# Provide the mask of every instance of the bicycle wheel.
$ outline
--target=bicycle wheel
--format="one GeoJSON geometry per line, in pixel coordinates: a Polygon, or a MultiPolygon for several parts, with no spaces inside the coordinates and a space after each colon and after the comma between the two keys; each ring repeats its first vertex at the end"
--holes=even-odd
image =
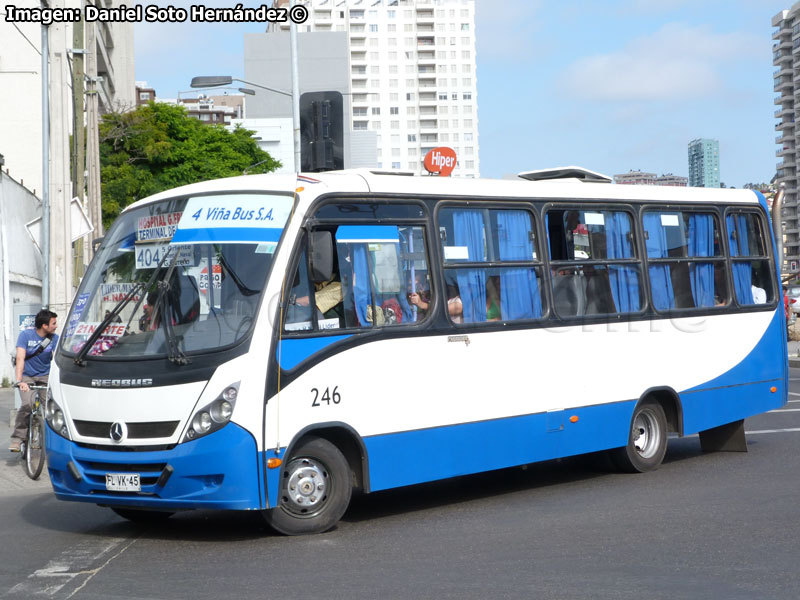
{"type": "Polygon", "coordinates": [[[45,459],[44,442],[44,431],[42,419],[39,415],[32,415],[30,420],[27,441],[27,445],[24,465],[26,474],[33,480],[38,479],[43,469],[45,459]]]}

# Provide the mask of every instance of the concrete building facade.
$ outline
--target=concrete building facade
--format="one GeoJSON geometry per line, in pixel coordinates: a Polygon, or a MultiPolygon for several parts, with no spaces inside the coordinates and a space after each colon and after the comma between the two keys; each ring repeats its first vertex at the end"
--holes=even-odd
{"type": "MultiPolygon", "coordinates": [[[[309,21],[297,27],[300,35],[342,32],[346,34],[348,70],[351,98],[347,121],[352,132],[374,131],[377,144],[377,167],[395,168],[425,173],[422,162],[426,153],[436,146],[450,146],[457,152],[458,164],[453,176],[479,177],[479,161],[476,57],[474,0],[340,0],[300,0],[309,10],[309,21]]],[[[270,32],[288,31],[289,24],[270,25],[270,32]]],[[[274,5],[287,6],[289,0],[275,0],[274,5]]]]}
{"type": "Polygon", "coordinates": [[[778,146],[775,184],[785,184],[785,191],[782,219],[785,261],[782,269],[783,273],[796,272],[796,268],[800,263],[800,213],[798,209],[798,176],[797,137],[800,132],[795,126],[795,94],[800,92],[800,86],[795,81],[795,77],[800,77],[800,55],[797,50],[800,46],[800,1],[789,9],[781,11],[772,18],[773,32],[773,64],[776,68],[773,73],[776,110],[773,114],[778,121],[775,126],[777,134],[775,141],[778,146]]]}
{"type": "MultiPolygon", "coordinates": [[[[0,313],[2,320],[0,331],[0,380],[7,378],[13,382],[13,374],[10,359],[20,330],[32,324],[31,317],[41,308],[42,294],[42,256],[28,232],[26,224],[41,216],[41,200],[19,182],[4,172],[0,172],[0,313]]],[[[64,311],[55,310],[62,319],[67,315],[64,311]]]]}
{"type": "MultiPolygon", "coordinates": [[[[48,194],[50,207],[50,241],[48,297],[49,304],[57,312],[64,312],[71,301],[76,283],[76,263],[88,257],[88,250],[77,257],[71,239],[70,204],[73,197],[78,196],[95,224],[101,225],[99,182],[99,145],[95,134],[99,115],[104,111],[130,109],[135,105],[133,65],[133,25],[129,23],[54,23],[47,27],[34,23],[10,22],[0,18],[0,85],[5,92],[0,97],[0,149],[10,175],[39,197],[43,197],[43,123],[42,61],[43,35],[47,36],[48,77],[45,86],[49,103],[48,194]],[[83,185],[72,180],[70,137],[76,130],[76,124],[90,132],[86,151],[87,162],[89,201],[85,199],[83,185]],[[76,116],[73,106],[74,73],[85,73],[76,80],[87,88],[85,94],[80,90],[82,111],[76,116]]],[[[51,0],[49,7],[82,10],[87,0],[51,0]]],[[[120,0],[91,0],[91,4],[103,7],[120,6],[120,0]]],[[[19,5],[31,7],[40,5],[29,0],[19,5]]],[[[102,235],[98,226],[94,234],[102,235]]]]}
{"type": "Polygon", "coordinates": [[[694,187],[720,188],[719,140],[707,139],[694,139],[688,145],[688,169],[689,173],[688,182],[689,186],[694,187]]]}
{"type": "MultiPolygon", "coordinates": [[[[350,92],[348,45],[347,35],[343,32],[309,33],[298,33],[298,76],[300,93],[333,91],[342,94],[343,114],[343,124],[344,168],[369,167],[373,168],[378,166],[376,139],[374,132],[366,131],[354,131],[348,126],[353,97],[350,92]]],[[[256,93],[247,98],[246,115],[248,119],[256,119],[263,127],[265,119],[275,119],[272,127],[284,128],[286,118],[292,120],[292,106],[290,93],[292,85],[289,32],[278,31],[264,34],[245,34],[245,80],[284,92],[280,93],[253,86],[256,93]]],[[[284,169],[294,172],[293,134],[290,126],[290,145],[288,149],[290,161],[278,157],[286,155],[287,150],[274,148],[267,150],[282,161],[284,169]]]]}

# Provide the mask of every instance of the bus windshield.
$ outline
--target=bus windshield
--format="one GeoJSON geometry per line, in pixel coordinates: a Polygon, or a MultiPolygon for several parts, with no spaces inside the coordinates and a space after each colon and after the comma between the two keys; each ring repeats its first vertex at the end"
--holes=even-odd
{"type": "Polygon", "coordinates": [[[83,280],[63,335],[61,349],[65,354],[94,359],[154,358],[173,354],[173,349],[183,355],[208,352],[234,344],[243,339],[251,330],[277,244],[291,211],[292,197],[287,195],[253,194],[229,194],[175,199],[145,205],[124,213],[113,226],[83,280]],[[107,321],[100,336],[92,334],[107,321]],[[81,353],[88,341],[91,345],[81,353]]]}

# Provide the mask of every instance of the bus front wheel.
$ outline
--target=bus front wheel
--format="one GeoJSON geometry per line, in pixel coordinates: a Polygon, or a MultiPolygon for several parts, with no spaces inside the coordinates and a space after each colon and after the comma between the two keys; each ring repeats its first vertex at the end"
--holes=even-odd
{"type": "Polygon", "coordinates": [[[667,423],[664,411],[659,403],[652,401],[646,401],[637,406],[632,417],[631,426],[627,445],[612,451],[612,459],[619,469],[629,472],[646,472],[656,469],[661,463],[665,455],[667,443],[667,423]]]}
{"type": "Polygon", "coordinates": [[[301,443],[293,452],[283,471],[277,506],[264,512],[264,518],[273,529],[285,535],[299,535],[324,532],[334,527],[343,515],[349,504],[352,492],[352,476],[346,459],[336,446],[323,438],[313,438],[301,443]]]}

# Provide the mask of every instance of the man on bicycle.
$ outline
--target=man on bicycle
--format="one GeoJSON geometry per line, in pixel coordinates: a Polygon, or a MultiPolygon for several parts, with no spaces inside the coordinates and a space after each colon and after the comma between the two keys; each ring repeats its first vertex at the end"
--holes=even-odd
{"type": "Polygon", "coordinates": [[[53,353],[59,337],[55,334],[57,327],[57,314],[44,308],[35,316],[35,328],[23,330],[19,335],[16,346],[16,366],[15,375],[21,394],[21,405],[16,417],[15,428],[12,434],[9,449],[13,452],[19,452],[23,441],[27,436],[28,422],[32,407],[35,391],[29,389],[29,384],[36,382],[46,383],[48,379],[53,353]]]}

